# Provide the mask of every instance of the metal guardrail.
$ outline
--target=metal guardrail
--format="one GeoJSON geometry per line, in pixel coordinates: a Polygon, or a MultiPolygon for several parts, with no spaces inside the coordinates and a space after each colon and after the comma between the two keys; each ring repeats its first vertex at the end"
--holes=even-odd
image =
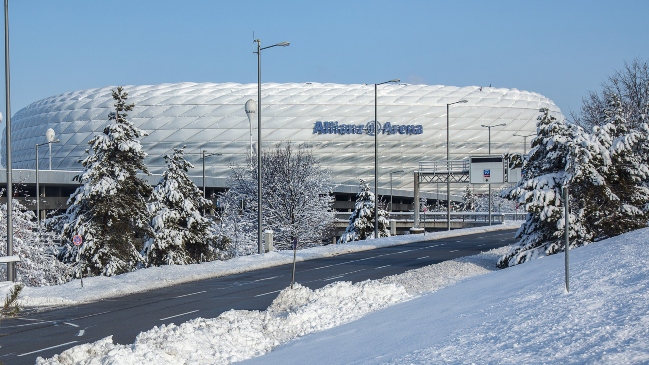
{"type": "MultiPolygon", "coordinates": [[[[451,221],[461,221],[488,222],[489,212],[451,212],[451,221]]],[[[420,222],[429,221],[427,222],[446,221],[447,217],[447,212],[420,212],[420,222]]],[[[524,213],[492,213],[492,222],[503,222],[506,220],[518,220],[526,218],[524,213]]],[[[414,212],[394,212],[390,214],[390,218],[399,221],[405,221],[414,222],[414,212]]],[[[336,220],[340,222],[347,222],[352,213],[350,212],[338,212],[336,215],[336,220]]]]}

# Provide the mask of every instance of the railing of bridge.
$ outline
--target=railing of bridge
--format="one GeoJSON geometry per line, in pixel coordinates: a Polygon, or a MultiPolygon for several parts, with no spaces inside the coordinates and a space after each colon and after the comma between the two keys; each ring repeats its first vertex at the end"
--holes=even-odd
{"type": "Polygon", "coordinates": [[[419,173],[422,174],[469,174],[470,162],[469,160],[441,160],[439,161],[419,161],[419,173]]]}

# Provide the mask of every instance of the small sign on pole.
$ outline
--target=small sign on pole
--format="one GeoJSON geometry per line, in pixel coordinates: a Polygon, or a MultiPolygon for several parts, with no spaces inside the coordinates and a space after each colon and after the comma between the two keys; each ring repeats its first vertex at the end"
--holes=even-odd
{"type": "Polygon", "coordinates": [[[76,246],[80,246],[82,243],[82,239],[81,235],[77,235],[79,234],[73,236],[73,244],[76,246]]]}

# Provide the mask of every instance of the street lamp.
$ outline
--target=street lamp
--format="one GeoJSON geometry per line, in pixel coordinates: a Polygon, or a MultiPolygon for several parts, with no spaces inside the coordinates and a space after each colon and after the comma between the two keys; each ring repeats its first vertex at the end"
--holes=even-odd
{"type": "Polygon", "coordinates": [[[374,201],[374,218],[375,222],[374,229],[374,239],[379,239],[378,226],[378,177],[379,173],[378,168],[378,142],[377,101],[377,89],[378,85],[390,83],[396,83],[400,82],[400,79],[393,79],[388,81],[374,84],[374,107],[375,111],[374,124],[374,170],[375,175],[374,194],[375,192],[374,201]]]}
{"type": "MultiPolygon", "coordinates": [[[[493,125],[481,125],[481,127],[489,128],[488,129],[488,154],[491,155],[491,128],[496,127],[503,126],[507,125],[503,123],[499,124],[493,125]]],[[[491,227],[492,221],[492,206],[491,187],[491,183],[488,183],[488,203],[489,207],[488,212],[489,224],[491,227]]]]}
{"type": "Polygon", "coordinates": [[[393,199],[392,184],[392,180],[393,174],[398,173],[404,173],[404,170],[397,170],[395,171],[391,171],[390,174],[390,214],[392,214],[392,209],[393,211],[392,204],[393,199]]]}
{"type": "Polygon", "coordinates": [[[449,136],[450,126],[449,117],[450,105],[461,103],[465,103],[468,101],[464,99],[455,102],[446,104],[447,110],[446,146],[447,168],[447,230],[450,231],[451,229],[450,210],[451,206],[450,195],[450,151],[449,140],[450,140],[449,136]]]}
{"type": "Polygon", "coordinates": [[[258,139],[257,152],[258,164],[257,168],[258,180],[258,252],[259,254],[263,253],[262,234],[262,177],[261,179],[262,171],[262,160],[261,156],[262,154],[261,125],[261,65],[260,56],[262,50],[278,46],[285,47],[291,44],[288,42],[281,42],[270,46],[262,47],[260,45],[260,38],[252,41],[257,44],[257,51],[252,53],[256,53],[258,57],[258,104],[257,108],[258,128],[258,139]]]}
{"type": "MultiPolygon", "coordinates": [[[[5,30],[5,70],[6,124],[5,128],[6,136],[6,169],[7,185],[6,189],[7,199],[7,256],[13,256],[13,218],[12,209],[13,205],[12,200],[13,195],[12,186],[12,166],[11,143],[11,132],[10,89],[10,78],[9,35],[8,0],[4,0],[5,30]]],[[[7,281],[11,282],[15,280],[15,266],[13,262],[7,262],[7,281]]]]}
{"type": "Polygon", "coordinates": [[[514,133],[513,136],[519,136],[524,138],[524,155],[522,156],[526,156],[527,152],[526,153],[527,141],[526,143],[527,137],[528,137],[536,135],[536,133],[532,133],[527,135],[523,135],[514,133]]]}
{"type": "Polygon", "coordinates": [[[48,144],[50,148],[50,171],[51,169],[51,143],[58,143],[61,141],[58,139],[54,140],[55,134],[51,128],[46,131],[46,136],[47,142],[35,145],[35,157],[36,161],[35,168],[36,192],[36,213],[37,219],[38,241],[40,242],[41,231],[40,222],[40,197],[39,170],[39,154],[38,147],[48,144]]]}

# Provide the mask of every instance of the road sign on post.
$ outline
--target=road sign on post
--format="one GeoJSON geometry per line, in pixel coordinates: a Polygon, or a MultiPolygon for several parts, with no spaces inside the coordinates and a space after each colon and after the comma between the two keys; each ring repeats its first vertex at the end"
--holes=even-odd
{"type": "Polygon", "coordinates": [[[73,244],[77,246],[80,246],[82,243],[82,239],[81,235],[77,235],[79,234],[73,236],[73,244]]]}
{"type": "Polygon", "coordinates": [[[504,160],[502,155],[492,155],[488,156],[470,156],[469,179],[471,184],[493,184],[491,183],[500,184],[505,182],[504,177],[504,160]]]}

